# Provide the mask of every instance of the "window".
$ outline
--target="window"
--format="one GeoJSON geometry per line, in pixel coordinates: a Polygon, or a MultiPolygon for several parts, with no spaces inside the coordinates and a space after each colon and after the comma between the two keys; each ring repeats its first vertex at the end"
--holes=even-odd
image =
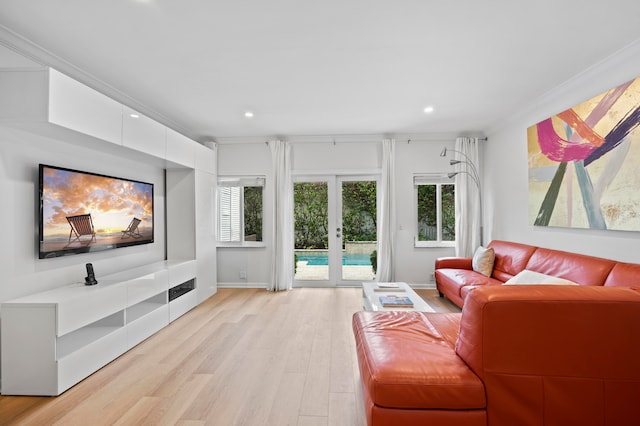
{"type": "Polygon", "coordinates": [[[262,243],[263,239],[263,193],[265,181],[264,177],[220,177],[218,181],[218,241],[222,243],[249,245],[255,242],[262,243]]]}
{"type": "Polygon", "coordinates": [[[417,234],[415,238],[415,246],[420,247],[453,245],[455,241],[455,184],[448,177],[439,175],[419,175],[414,177],[414,182],[417,211],[417,234]]]}

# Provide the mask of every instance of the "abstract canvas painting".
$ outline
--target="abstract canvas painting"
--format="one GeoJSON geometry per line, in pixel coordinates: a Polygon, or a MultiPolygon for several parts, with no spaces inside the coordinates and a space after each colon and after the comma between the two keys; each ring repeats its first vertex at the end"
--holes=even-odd
{"type": "Polygon", "coordinates": [[[528,128],[529,214],[529,223],[538,226],[548,226],[616,230],[640,231],[640,77],[618,86],[591,99],[548,118],[528,128]]]}

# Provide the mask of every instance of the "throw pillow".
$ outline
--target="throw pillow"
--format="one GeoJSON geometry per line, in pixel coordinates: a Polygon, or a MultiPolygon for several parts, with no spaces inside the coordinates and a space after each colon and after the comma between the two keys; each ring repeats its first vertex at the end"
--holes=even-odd
{"type": "Polygon", "coordinates": [[[482,274],[486,276],[491,276],[494,264],[495,258],[495,253],[493,248],[486,248],[481,246],[476,249],[472,261],[472,266],[473,270],[482,274]]]}
{"type": "Polygon", "coordinates": [[[504,283],[505,285],[532,284],[539,284],[562,285],[578,285],[578,284],[569,280],[525,269],[504,283]]]}

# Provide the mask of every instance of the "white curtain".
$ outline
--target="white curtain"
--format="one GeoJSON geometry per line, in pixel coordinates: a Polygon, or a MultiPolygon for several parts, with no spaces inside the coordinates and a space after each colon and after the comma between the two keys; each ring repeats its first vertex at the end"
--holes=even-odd
{"type": "Polygon", "coordinates": [[[272,223],[273,236],[272,267],[268,289],[271,291],[292,290],[294,267],[294,229],[293,206],[293,187],[291,175],[291,145],[283,141],[277,140],[268,142],[271,152],[274,177],[275,200],[274,217],[272,223]]]}
{"type": "Polygon", "coordinates": [[[458,137],[455,143],[455,159],[460,161],[455,170],[459,172],[456,176],[455,206],[456,210],[456,256],[471,257],[474,253],[475,249],[482,244],[481,228],[482,220],[481,189],[478,148],[478,138],[458,137]]]}
{"type": "Polygon", "coordinates": [[[382,170],[380,186],[381,197],[380,195],[381,204],[379,212],[378,225],[378,241],[377,264],[377,272],[376,277],[379,282],[393,282],[395,278],[394,246],[395,248],[395,212],[396,208],[395,203],[395,140],[391,139],[386,139],[382,141],[382,170]]]}

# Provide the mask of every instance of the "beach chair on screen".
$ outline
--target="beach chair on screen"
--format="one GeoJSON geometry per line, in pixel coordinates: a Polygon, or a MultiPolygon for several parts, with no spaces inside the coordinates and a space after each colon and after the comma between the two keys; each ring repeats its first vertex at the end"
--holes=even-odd
{"type": "Polygon", "coordinates": [[[77,242],[86,245],[96,241],[96,235],[91,216],[91,214],[81,214],[83,215],[67,216],[66,218],[71,228],[67,246],[69,246],[73,243],[77,242]],[[80,239],[85,236],[91,236],[91,239],[80,239]]]}
{"type": "Polygon", "coordinates": [[[141,219],[136,218],[134,217],[131,221],[127,228],[128,229],[123,230],[122,233],[121,239],[128,238],[128,237],[139,238],[142,236],[139,231],[138,228],[139,224],[141,223],[141,219]]]}

